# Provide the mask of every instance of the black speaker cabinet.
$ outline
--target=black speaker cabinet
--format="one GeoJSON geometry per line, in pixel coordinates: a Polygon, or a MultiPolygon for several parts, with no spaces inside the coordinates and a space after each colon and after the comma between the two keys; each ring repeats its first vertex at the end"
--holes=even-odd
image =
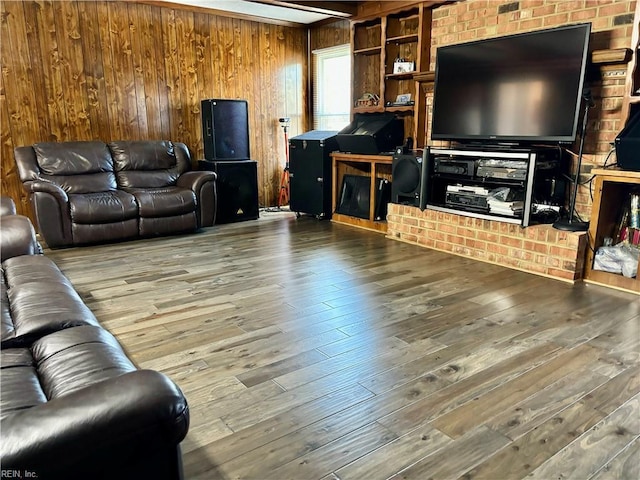
{"type": "Polygon", "coordinates": [[[336,213],[347,215],[364,219],[369,219],[370,199],[370,177],[357,175],[344,175],[339,199],[337,203],[336,213]]]}
{"type": "Polygon", "coordinates": [[[216,224],[227,223],[255,219],[259,218],[257,171],[257,162],[252,160],[238,161],[223,161],[213,162],[200,160],[198,164],[200,170],[215,171],[218,176],[216,184],[217,192],[216,224]]]}
{"type": "Polygon", "coordinates": [[[392,182],[383,178],[376,178],[376,200],[374,212],[374,221],[382,221],[386,220],[388,208],[388,204],[391,200],[392,182]]]}
{"type": "Polygon", "coordinates": [[[205,159],[211,161],[250,160],[249,141],[248,112],[248,104],[246,100],[213,99],[201,100],[201,112],[205,159]]]}
{"type": "Polygon", "coordinates": [[[640,111],[638,111],[629,120],[625,127],[615,139],[615,145],[617,162],[620,167],[626,170],[640,171],[640,111]]]}
{"type": "Polygon", "coordinates": [[[422,167],[423,163],[422,152],[414,151],[405,154],[399,153],[394,154],[392,162],[392,184],[391,199],[392,203],[407,205],[419,207],[420,205],[422,167]]]}
{"type": "Polygon", "coordinates": [[[335,131],[311,131],[289,139],[290,209],[297,213],[305,213],[324,218],[331,218],[332,163],[330,153],[338,150],[335,131]]]}
{"type": "Polygon", "coordinates": [[[341,152],[347,152],[359,154],[377,154],[392,151],[398,146],[403,144],[404,140],[404,122],[391,113],[374,113],[372,114],[355,114],[354,121],[338,133],[337,138],[338,145],[341,152]]]}

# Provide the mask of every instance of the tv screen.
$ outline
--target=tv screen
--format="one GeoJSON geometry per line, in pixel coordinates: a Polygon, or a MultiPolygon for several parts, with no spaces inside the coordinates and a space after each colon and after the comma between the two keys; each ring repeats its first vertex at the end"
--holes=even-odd
{"type": "Polygon", "coordinates": [[[576,138],[587,58],[591,23],[581,24],[437,48],[432,130],[432,139],[458,141],[485,141],[514,143],[529,142],[573,142],[576,138]]]}

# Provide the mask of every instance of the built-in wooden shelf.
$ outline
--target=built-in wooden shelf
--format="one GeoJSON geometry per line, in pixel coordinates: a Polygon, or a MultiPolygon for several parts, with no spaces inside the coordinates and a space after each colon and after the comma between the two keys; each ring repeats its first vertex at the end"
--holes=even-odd
{"type": "Polygon", "coordinates": [[[418,82],[423,83],[427,83],[436,81],[435,80],[435,71],[425,71],[423,72],[413,72],[413,79],[418,82]]]}
{"type": "Polygon", "coordinates": [[[410,79],[414,77],[414,72],[404,72],[402,73],[396,73],[386,74],[385,77],[387,79],[398,79],[396,80],[405,79],[410,79]]]}
{"type": "Polygon", "coordinates": [[[599,247],[604,244],[604,239],[613,235],[623,203],[627,200],[631,188],[640,187],[640,172],[629,171],[611,168],[612,169],[595,169],[591,172],[594,176],[594,197],[589,228],[589,245],[585,267],[584,282],[607,286],[629,292],[640,293],[640,281],[636,278],[628,278],[621,275],[593,269],[595,253],[599,247]]]}
{"type": "Polygon", "coordinates": [[[376,179],[381,178],[391,179],[392,155],[372,155],[341,153],[335,152],[331,154],[333,174],[332,197],[332,222],[349,225],[377,232],[386,233],[387,229],[387,220],[375,221],[376,193],[376,179]],[[336,213],[341,192],[343,181],[345,175],[356,175],[369,177],[369,205],[369,215],[367,219],[336,213]]]}
{"type": "Polygon", "coordinates": [[[633,51],[629,48],[621,48],[617,49],[611,49],[597,50],[593,51],[591,56],[593,64],[626,64],[631,60],[633,51]]]}
{"type": "Polygon", "coordinates": [[[405,35],[389,38],[387,38],[386,43],[389,44],[399,44],[413,42],[417,42],[419,39],[418,34],[408,34],[410,35],[405,35]]]}
{"type": "Polygon", "coordinates": [[[380,54],[381,52],[381,48],[382,47],[379,46],[375,47],[371,47],[354,50],[354,55],[373,55],[380,54]]]}

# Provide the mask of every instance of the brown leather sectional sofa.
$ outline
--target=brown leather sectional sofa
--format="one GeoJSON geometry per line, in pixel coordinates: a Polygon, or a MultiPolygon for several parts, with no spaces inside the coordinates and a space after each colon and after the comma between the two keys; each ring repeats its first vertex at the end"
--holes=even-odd
{"type": "Polygon", "coordinates": [[[214,225],[216,208],[216,173],[192,170],[191,156],[185,144],[166,141],[117,141],[106,143],[99,141],[77,142],[42,143],[15,148],[15,157],[21,181],[29,194],[39,231],[48,247],[55,248],[191,231],[214,225]]]}
{"type": "MultiPolygon", "coordinates": [[[[66,277],[50,259],[34,250],[37,244],[33,227],[23,222],[6,222],[10,217],[3,215],[0,224],[3,255],[6,248],[15,254],[4,257],[1,265],[0,408],[0,456],[3,472],[20,472],[21,478],[56,479],[183,479],[179,444],[189,430],[189,412],[187,402],[179,388],[166,376],[156,371],[138,369],[126,355],[113,335],[103,328],[66,277]],[[5,235],[7,227],[14,230],[13,234],[5,235]],[[14,231],[26,228],[21,234],[14,231]]],[[[1,212],[29,221],[3,208],[1,212]]]]}

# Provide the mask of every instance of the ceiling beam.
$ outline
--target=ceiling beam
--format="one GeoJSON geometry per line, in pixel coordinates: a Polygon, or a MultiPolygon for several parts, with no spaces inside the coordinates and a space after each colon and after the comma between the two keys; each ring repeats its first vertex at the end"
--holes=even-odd
{"type": "Polygon", "coordinates": [[[244,20],[279,25],[289,27],[307,27],[307,25],[300,23],[290,21],[274,19],[270,18],[227,11],[210,8],[172,2],[169,0],[135,0],[139,3],[165,8],[183,10],[239,19],[244,20]]]}
{"type": "Polygon", "coordinates": [[[253,3],[258,3],[300,10],[343,18],[348,18],[357,15],[357,2],[333,1],[319,1],[293,0],[289,1],[285,0],[249,0],[253,3]]]}

